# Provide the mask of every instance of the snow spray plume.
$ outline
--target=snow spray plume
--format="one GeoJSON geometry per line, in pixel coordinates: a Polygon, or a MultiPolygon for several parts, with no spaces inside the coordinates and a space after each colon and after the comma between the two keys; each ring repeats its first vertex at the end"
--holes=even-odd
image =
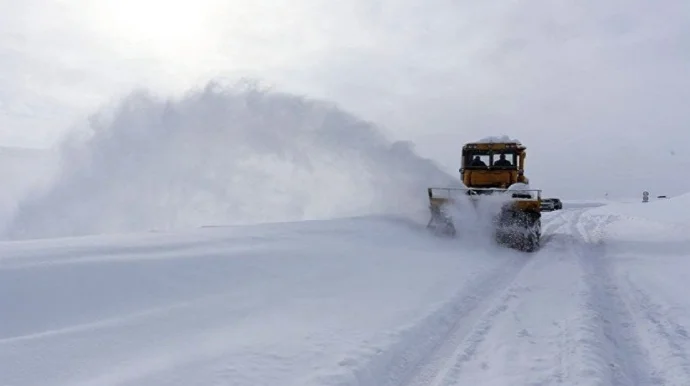
{"type": "Polygon", "coordinates": [[[35,190],[45,186],[51,183],[50,179],[55,172],[56,158],[51,150],[20,148],[10,148],[0,147],[0,181],[4,182],[0,193],[0,230],[4,227],[16,212],[18,200],[35,190]]]}
{"type": "Polygon", "coordinates": [[[482,195],[475,202],[471,202],[469,197],[463,191],[453,195],[453,204],[447,208],[448,214],[452,216],[454,225],[457,232],[457,237],[462,239],[464,242],[483,247],[494,245],[495,220],[499,214],[504,205],[508,204],[511,200],[510,196],[504,194],[482,195]]]}
{"type": "Polygon", "coordinates": [[[449,183],[453,178],[442,172],[431,162],[416,155],[408,143],[387,141],[373,125],[360,120],[330,104],[250,86],[228,86],[212,82],[204,88],[192,91],[179,100],[160,100],[146,92],[135,92],[120,102],[113,111],[99,113],[90,120],[84,137],[74,136],[62,146],[61,172],[56,182],[39,196],[29,198],[24,201],[7,234],[11,238],[31,238],[193,227],[211,224],[232,224],[313,219],[375,214],[415,214],[426,210],[427,200],[425,189],[429,185],[449,183]]]}

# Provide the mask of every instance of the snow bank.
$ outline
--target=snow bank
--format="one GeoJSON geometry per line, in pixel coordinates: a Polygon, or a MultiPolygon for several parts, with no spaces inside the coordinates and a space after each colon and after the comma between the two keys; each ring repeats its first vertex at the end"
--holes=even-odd
{"type": "Polygon", "coordinates": [[[589,210],[586,214],[591,217],[607,217],[609,220],[604,232],[605,240],[611,243],[622,242],[645,242],[649,245],[654,245],[653,249],[666,247],[662,243],[670,242],[675,243],[680,241],[684,245],[681,249],[690,247],[690,194],[685,194],[672,198],[652,201],[647,203],[619,203],[602,206],[589,210]]]}
{"type": "Polygon", "coordinates": [[[604,206],[607,205],[613,205],[625,203],[638,203],[642,200],[633,198],[605,199],[565,199],[561,197],[564,209],[584,208],[604,206]]]}
{"type": "Polygon", "coordinates": [[[596,213],[615,213],[619,215],[644,219],[668,223],[677,223],[690,224],[690,192],[679,196],[664,199],[654,200],[644,204],[640,201],[633,203],[614,203],[597,209],[596,213]]]}
{"type": "Polygon", "coordinates": [[[607,205],[608,202],[601,200],[575,200],[561,199],[563,205],[563,209],[587,208],[593,207],[597,207],[607,205]]]}
{"type": "Polygon", "coordinates": [[[327,103],[244,85],[227,86],[212,83],[203,89],[195,90],[178,100],[160,99],[146,92],[132,93],[113,109],[95,114],[83,130],[77,132],[63,145],[60,179],[50,188],[23,201],[18,214],[8,226],[7,238],[28,238],[193,227],[210,224],[231,224],[318,219],[366,214],[399,213],[426,216],[426,188],[430,185],[446,185],[455,179],[441,171],[431,162],[416,155],[409,143],[387,141],[374,125],[363,121],[327,103]]]}

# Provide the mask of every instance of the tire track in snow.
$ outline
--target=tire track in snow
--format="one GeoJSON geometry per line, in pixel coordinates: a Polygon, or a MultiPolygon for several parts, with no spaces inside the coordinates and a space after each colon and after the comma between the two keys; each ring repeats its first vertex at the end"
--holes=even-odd
{"type": "Polygon", "coordinates": [[[514,285],[521,273],[534,263],[536,256],[528,254],[517,257],[522,259],[518,265],[513,267],[507,272],[503,272],[483,282],[479,286],[463,291],[467,293],[478,292],[482,295],[469,295],[473,300],[463,313],[456,315],[457,321],[439,343],[423,360],[419,362],[407,372],[407,376],[395,384],[401,386],[437,386],[446,385],[455,378],[462,369],[462,365],[471,359],[492,328],[494,320],[510,308],[510,303],[518,298],[523,289],[514,285]]]}
{"type": "Polygon", "coordinates": [[[657,368],[654,384],[665,385],[687,385],[690,378],[690,359],[687,348],[690,341],[690,336],[686,328],[681,324],[674,321],[672,317],[664,313],[664,307],[653,300],[651,296],[627,278],[622,285],[626,288],[626,296],[624,300],[635,313],[646,327],[643,331],[648,332],[651,336],[647,335],[645,340],[650,351],[654,353],[654,358],[663,364],[663,370],[657,368]]]}
{"type": "Polygon", "coordinates": [[[581,240],[573,245],[575,254],[584,274],[584,289],[580,294],[584,295],[583,336],[577,341],[582,345],[578,348],[584,368],[578,376],[585,378],[591,378],[593,382],[605,385],[653,385],[660,384],[658,379],[652,376],[650,361],[636,333],[633,315],[622,298],[611,273],[610,264],[604,252],[605,248],[602,230],[615,218],[611,216],[587,216],[584,210],[571,220],[571,232],[581,240]]]}
{"type": "MultiPolygon", "coordinates": [[[[421,360],[406,371],[406,376],[393,383],[386,383],[401,386],[435,386],[455,384],[461,373],[464,364],[473,359],[481,344],[492,330],[495,321],[512,308],[511,303],[520,300],[522,295],[527,289],[518,283],[522,273],[528,271],[530,266],[537,264],[542,260],[550,257],[550,248],[534,254],[517,255],[524,259],[507,273],[495,275],[476,286],[462,292],[471,294],[470,290],[482,295],[474,297],[474,303],[471,308],[460,314],[456,315],[457,321],[440,342],[421,360]]],[[[554,231],[568,226],[568,216],[561,216],[552,219],[545,225],[543,245],[551,244],[554,231]]]]}
{"type": "MultiPolygon", "coordinates": [[[[491,294],[483,291],[473,310],[460,315],[458,321],[429,356],[407,371],[405,378],[386,385],[415,386],[443,386],[463,384],[459,379],[478,379],[484,370],[487,376],[509,376],[515,366],[505,366],[499,369],[483,368],[478,371],[477,365],[485,365],[474,360],[491,358],[492,353],[507,358],[505,352],[498,352],[496,348],[482,345],[490,334],[502,334],[499,322],[505,324],[505,315],[520,304],[523,309],[536,309],[534,305],[524,305],[538,301],[538,297],[526,299],[521,294],[521,284],[529,283],[528,279],[547,271],[544,264],[557,263],[552,267],[562,273],[564,268],[572,266],[571,284],[556,285],[553,290],[562,292],[564,301],[573,303],[561,309],[567,313],[545,312],[554,321],[550,330],[542,331],[536,347],[555,347],[553,360],[543,360],[543,355],[532,349],[529,353],[536,354],[529,366],[524,368],[525,375],[512,374],[514,378],[529,379],[528,385],[546,385],[570,383],[593,385],[685,385],[690,374],[690,356],[685,348],[690,347],[690,335],[683,326],[664,314],[664,307],[632,283],[617,283],[613,274],[613,261],[606,255],[605,228],[618,217],[590,215],[586,209],[553,216],[545,228],[549,234],[549,247],[529,257],[529,261],[505,277],[491,294]]],[[[515,352],[521,348],[520,344],[507,338],[502,344],[515,352]]]]}

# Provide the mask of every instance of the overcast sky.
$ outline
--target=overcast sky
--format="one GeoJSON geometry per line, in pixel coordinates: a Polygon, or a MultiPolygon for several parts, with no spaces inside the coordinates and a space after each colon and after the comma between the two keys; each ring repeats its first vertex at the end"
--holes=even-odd
{"type": "Polygon", "coordinates": [[[663,185],[671,193],[690,190],[688,151],[690,132],[690,1],[684,0],[649,1],[645,0],[586,0],[575,2],[548,0],[424,0],[354,0],[346,3],[327,0],[0,0],[0,145],[49,146],[68,127],[86,113],[139,85],[164,93],[176,93],[217,76],[252,75],[290,91],[331,99],[362,117],[380,123],[393,138],[414,140],[421,155],[432,157],[450,171],[457,169],[461,144],[484,136],[505,134],[521,139],[530,149],[528,159],[532,181],[559,192],[593,184],[586,194],[611,193],[625,195],[646,186],[663,185]]]}

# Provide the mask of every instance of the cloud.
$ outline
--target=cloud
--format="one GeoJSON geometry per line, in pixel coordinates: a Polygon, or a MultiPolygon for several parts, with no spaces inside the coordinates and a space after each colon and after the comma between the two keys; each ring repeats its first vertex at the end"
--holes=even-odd
{"type": "Polygon", "coordinates": [[[687,122],[690,115],[680,104],[690,97],[688,18],[689,5],[679,1],[650,6],[643,2],[579,2],[575,4],[559,2],[533,1],[529,2],[485,2],[473,8],[461,3],[454,5],[433,2],[427,7],[409,10],[395,15],[413,27],[412,32],[398,31],[405,39],[387,41],[385,53],[368,52],[363,55],[332,56],[322,69],[329,73],[322,78],[331,80],[330,96],[348,96],[357,109],[415,141],[422,152],[439,160],[450,170],[458,167],[460,146],[465,142],[491,134],[507,134],[519,138],[530,147],[528,171],[534,182],[552,194],[567,195],[638,195],[641,189],[683,191],[690,189],[690,184],[675,177],[690,165],[686,158],[672,155],[678,144],[690,140],[687,122]],[[358,92],[363,89],[372,91],[366,99],[358,92]],[[419,28],[426,20],[429,28],[419,28]]]}
{"type": "Polygon", "coordinates": [[[485,136],[506,134],[519,138],[530,147],[529,163],[532,180],[559,194],[599,195],[606,191],[622,195],[636,194],[642,186],[659,185],[674,191],[690,190],[690,183],[674,178],[689,166],[677,144],[690,141],[687,125],[690,115],[683,103],[690,99],[690,22],[690,3],[680,0],[652,3],[640,0],[620,1],[459,1],[359,0],[345,4],[325,0],[197,1],[126,0],[116,3],[47,0],[5,1],[12,11],[1,16],[0,98],[4,139],[20,130],[35,140],[56,137],[78,114],[91,112],[96,106],[144,84],[161,93],[179,93],[214,76],[253,75],[291,91],[331,99],[364,118],[384,125],[391,136],[416,142],[419,151],[440,161],[449,171],[456,170],[461,143],[485,136]]]}

